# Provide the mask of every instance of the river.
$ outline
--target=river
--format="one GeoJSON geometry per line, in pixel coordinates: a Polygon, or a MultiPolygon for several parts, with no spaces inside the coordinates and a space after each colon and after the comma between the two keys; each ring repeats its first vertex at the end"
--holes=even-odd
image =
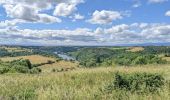
{"type": "Polygon", "coordinates": [[[61,53],[53,52],[56,54],[60,57],[65,60],[76,60],[74,58],[63,53],[61,53]]]}

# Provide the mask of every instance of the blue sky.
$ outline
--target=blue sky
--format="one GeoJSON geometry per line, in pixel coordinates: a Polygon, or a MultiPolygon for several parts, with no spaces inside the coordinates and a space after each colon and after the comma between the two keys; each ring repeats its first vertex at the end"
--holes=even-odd
{"type": "Polygon", "coordinates": [[[152,43],[164,43],[170,42],[170,0],[106,0],[44,0],[0,0],[0,44],[19,45],[83,45],[110,45],[129,44],[152,43]]]}

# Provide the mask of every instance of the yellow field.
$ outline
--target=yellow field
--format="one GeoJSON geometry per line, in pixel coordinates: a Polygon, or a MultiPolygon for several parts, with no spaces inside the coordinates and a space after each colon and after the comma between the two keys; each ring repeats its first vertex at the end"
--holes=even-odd
{"type": "Polygon", "coordinates": [[[60,62],[56,62],[52,64],[47,64],[39,67],[42,69],[42,72],[51,72],[53,68],[54,69],[67,68],[77,68],[78,64],[76,61],[75,63],[68,61],[58,61],[60,62]]]}
{"type": "Polygon", "coordinates": [[[54,58],[46,57],[39,55],[32,55],[28,56],[24,56],[12,57],[6,57],[0,58],[2,61],[10,61],[19,59],[23,58],[24,59],[29,59],[30,60],[32,64],[36,64],[43,63],[47,62],[48,60],[55,61],[55,59],[54,58]]]}
{"type": "Polygon", "coordinates": [[[131,47],[130,49],[129,47],[129,50],[126,51],[136,52],[143,51],[145,49],[142,47],[131,47]]]}

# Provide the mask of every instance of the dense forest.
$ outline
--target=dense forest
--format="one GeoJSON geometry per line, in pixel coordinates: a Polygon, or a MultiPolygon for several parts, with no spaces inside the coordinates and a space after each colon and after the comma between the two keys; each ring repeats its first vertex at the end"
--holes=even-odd
{"type": "Polygon", "coordinates": [[[144,50],[142,51],[134,52],[128,51],[128,49],[127,48],[119,49],[105,48],[101,47],[103,48],[83,48],[74,52],[71,52],[70,55],[75,57],[80,63],[82,65],[86,67],[104,66],[111,66],[115,64],[120,65],[130,66],[131,65],[138,65],[155,64],[164,64],[169,63],[165,60],[158,56],[161,54],[165,54],[163,55],[168,56],[170,52],[170,48],[166,47],[144,47],[144,50]]]}

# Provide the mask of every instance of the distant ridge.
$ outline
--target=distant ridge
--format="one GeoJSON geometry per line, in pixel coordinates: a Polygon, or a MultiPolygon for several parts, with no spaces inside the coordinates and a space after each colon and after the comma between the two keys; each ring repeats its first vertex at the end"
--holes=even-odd
{"type": "MultiPolygon", "coordinates": [[[[81,46],[79,47],[84,46],[88,46],[86,47],[91,46],[89,47],[94,46],[170,46],[170,42],[167,42],[163,43],[141,43],[133,44],[135,43],[131,44],[133,43],[129,44],[112,44],[114,45],[110,44],[102,45],[103,44],[93,45],[47,45],[50,46],[69,46],[67,47],[74,46],[81,46]]],[[[48,46],[46,45],[35,45],[21,44],[15,44],[17,45],[13,44],[0,44],[0,46],[48,46]]]]}

